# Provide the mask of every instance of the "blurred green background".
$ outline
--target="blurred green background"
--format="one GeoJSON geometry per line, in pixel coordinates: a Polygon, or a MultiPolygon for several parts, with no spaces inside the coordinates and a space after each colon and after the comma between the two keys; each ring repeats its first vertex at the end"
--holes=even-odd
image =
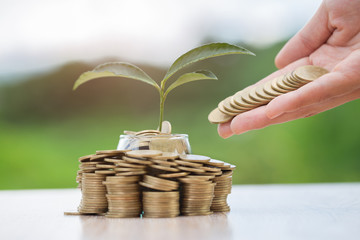
{"type": "MultiPolygon", "coordinates": [[[[0,89],[1,102],[0,123],[0,189],[7,189],[76,187],[75,177],[78,166],[77,157],[93,153],[97,150],[116,148],[119,135],[125,130],[156,129],[158,119],[158,93],[151,87],[139,82],[129,80],[103,79],[91,82],[81,87],[75,92],[71,90],[75,79],[84,71],[89,70],[95,65],[78,62],[72,62],[52,71],[28,77],[16,84],[3,84],[0,89]]],[[[206,155],[235,164],[237,168],[234,174],[234,184],[263,183],[292,183],[360,181],[359,145],[360,139],[360,101],[355,101],[315,116],[250,132],[224,140],[217,135],[216,126],[208,123],[207,116],[220,100],[236,91],[253,83],[275,70],[273,58],[284,43],[280,43],[266,49],[252,49],[258,56],[228,56],[204,61],[185,70],[210,69],[219,77],[219,81],[198,82],[187,84],[170,94],[165,107],[165,118],[173,123],[173,132],[189,134],[193,153],[206,155]]],[[[141,66],[151,76],[160,78],[165,70],[149,66],[141,66]]]]}
{"type": "Polygon", "coordinates": [[[360,181],[360,100],[354,101],[315,116],[250,132],[224,140],[217,135],[217,126],[209,124],[207,115],[222,99],[255,82],[275,71],[274,58],[286,41],[298,31],[315,12],[322,0],[289,1],[285,0],[248,0],[178,1],[116,0],[92,1],[20,0],[0,2],[0,28],[4,34],[0,40],[0,189],[63,188],[76,187],[75,180],[79,157],[99,150],[116,148],[120,135],[125,130],[157,129],[159,95],[152,87],[140,82],[123,79],[102,79],[87,83],[74,92],[71,87],[79,75],[106,61],[128,61],[139,66],[155,79],[161,79],[173,60],[181,54],[203,43],[214,42],[238,43],[256,53],[256,57],[242,55],[221,57],[200,62],[184,70],[207,69],[213,71],[220,81],[200,81],[184,85],[169,94],[165,107],[165,119],[171,121],[174,133],[188,133],[193,152],[235,164],[234,183],[239,184],[333,182],[360,181]]]}

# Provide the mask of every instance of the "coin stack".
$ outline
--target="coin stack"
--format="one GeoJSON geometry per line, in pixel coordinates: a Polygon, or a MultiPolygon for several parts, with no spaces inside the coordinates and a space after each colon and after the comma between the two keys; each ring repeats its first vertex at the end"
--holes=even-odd
{"type": "Polygon", "coordinates": [[[138,176],[108,176],[103,184],[106,186],[107,194],[106,196],[108,201],[108,211],[105,217],[120,218],[124,218],[139,217],[142,211],[141,200],[141,194],[140,189],[138,183],[141,177],[137,175],[138,176]]]}
{"type": "Polygon", "coordinates": [[[295,90],[308,83],[317,79],[328,72],[327,70],[321,67],[310,65],[299,67],[293,71],[275,78],[267,82],[258,84],[258,85],[239,91],[232,96],[230,96],[220,102],[217,107],[209,114],[208,119],[210,122],[215,124],[228,122],[235,116],[258,107],[269,103],[273,99],[281,95],[295,90]]]}
{"type": "Polygon", "coordinates": [[[93,173],[83,173],[81,182],[82,196],[81,202],[78,208],[79,213],[86,214],[101,214],[107,212],[108,205],[106,197],[106,188],[102,183],[105,179],[105,175],[100,175],[93,173]]]}
{"type": "Polygon", "coordinates": [[[178,154],[170,153],[164,153],[160,151],[152,150],[133,151],[127,153],[128,156],[145,158],[152,163],[148,165],[147,175],[144,175],[143,181],[139,183],[143,188],[143,205],[144,217],[150,217],[154,218],[163,217],[175,217],[179,215],[179,193],[178,191],[179,185],[177,181],[167,179],[157,175],[166,174],[173,174],[180,171],[174,166],[178,165],[169,160],[176,158],[178,154]]]}
{"type": "Polygon", "coordinates": [[[223,171],[222,170],[223,174],[214,178],[213,180],[216,184],[214,192],[214,197],[212,201],[211,208],[212,212],[226,212],[230,211],[230,207],[227,203],[227,198],[230,193],[231,193],[232,179],[232,170],[225,170],[227,171],[223,171]]]}
{"type": "Polygon", "coordinates": [[[106,176],[110,175],[114,175],[116,172],[113,170],[115,166],[113,163],[108,161],[107,159],[115,159],[123,156],[126,150],[104,150],[100,151],[96,151],[96,154],[89,155],[85,156],[79,158],[80,165],[79,167],[80,169],[77,173],[77,181],[82,192],[82,199],[78,209],[79,213],[90,214],[98,214],[105,213],[107,209],[106,189],[102,182],[105,180],[106,176]]]}

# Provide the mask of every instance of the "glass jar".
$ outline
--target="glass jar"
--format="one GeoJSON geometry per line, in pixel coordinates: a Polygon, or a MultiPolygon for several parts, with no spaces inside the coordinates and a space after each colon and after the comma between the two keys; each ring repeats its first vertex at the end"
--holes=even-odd
{"type": "Polygon", "coordinates": [[[191,149],[187,134],[167,134],[145,135],[136,135],[130,134],[128,135],[120,135],[120,140],[117,149],[120,150],[159,150],[165,152],[173,152],[179,154],[191,154],[191,149]]]}

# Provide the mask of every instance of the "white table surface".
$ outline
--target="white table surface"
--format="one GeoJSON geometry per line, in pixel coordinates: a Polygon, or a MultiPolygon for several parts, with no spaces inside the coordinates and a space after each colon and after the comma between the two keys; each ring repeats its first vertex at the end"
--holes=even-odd
{"type": "Polygon", "coordinates": [[[63,239],[67,240],[78,239],[169,239],[196,240],[205,239],[259,239],[263,240],[268,239],[285,240],[296,239],[325,239],[360,240],[360,183],[339,183],[337,184],[239,185],[233,187],[233,191],[229,198],[229,203],[232,209],[229,214],[216,214],[208,216],[182,217],[163,219],[111,219],[95,216],[64,216],[63,211],[75,210],[81,198],[80,189],[29,190],[11,191],[0,191],[0,240],[15,239],[63,239]]]}

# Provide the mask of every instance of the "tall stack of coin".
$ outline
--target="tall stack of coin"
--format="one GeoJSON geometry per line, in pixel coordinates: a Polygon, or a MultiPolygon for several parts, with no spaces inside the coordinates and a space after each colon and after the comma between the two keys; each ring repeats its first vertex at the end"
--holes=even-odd
{"type": "MultiPolygon", "coordinates": [[[[189,155],[180,155],[180,159],[174,161],[179,164],[178,168],[183,171],[191,173],[185,177],[178,179],[181,183],[181,214],[186,216],[203,215],[207,215],[211,214],[210,208],[212,201],[214,193],[214,188],[215,184],[211,180],[214,176],[215,172],[209,172],[206,170],[213,170],[203,165],[210,161],[210,158],[206,156],[187,154],[189,155]]],[[[221,174],[221,170],[219,169],[215,171],[221,174]]]]}
{"type": "Polygon", "coordinates": [[[230,207],[227,203],[227,198],[230,193],[231,193],[232,179],[232,170],[223,171],[223,175],[215,177],[213,180],[216,184],[214,192],[214,197],[211,206],[211,210],[214,212],[226,212],[230,211],[230,207]]]}
{"type": "Polygon", "coordinates": [[[114,167],[116,166],[111,162],[109,162],[104,159],[109,158],[115,158],[122,157],[126,151],[122,150],[102,150],[96,152],[96,154],[84,156],[79,158],[80,164],[78,173],[77,180],[82,191],[82,199],[78,209],[79,212],[89,214],[91,213],[96,214],[105,213],[107,210],[106,189],[102,182],[105,180],[106,176],[115,174],[114,167]]]}
{"type": "Polygon", "coordinates": [[[93,173],[83,173],[81,182],[82,190],[82,197],[81,202],[78,208],[79,213],[86,214],[101,214],[107,212],[108,205],[106,197],[106,188],[102,183],[105,179],[105,175],[101,175],[93,173]]]}
{"type": "Polygon", "coordinates": [[[275,78],[267,82],[258,84],[258,85],[239,91],[232,96],[228,97],[220,102],[217,107],[209,114],[208,119],[210,122],[215,124],[228,122],[235,116],[258,107],[269,103],[273,99],[281,95],[295,90],[308,83],[317,79],[328,72],[327,70],[321,67],[311,65],[299,67],[293,71],[275,78]]]}
{"type": "Polygon", "coordinates": [[[140,159],[145,162],[146,161],[151,162],[147,166],[147,174],[143,178],[142,182],[139,183],[143,188],[143,205],[144,217],[175,217],[179,215],[179,197],[178,186],[178,182],[157,176],[155,174],[169,174],[180,171],[174,167],[175,163],[166,160],[172,159],[177,157],[177,154],[165,153],[155,150],[138,150],[126,153],[128,157],[140,159]]]}
{"type": "Polygon", "coordinates": [[[139,217],[142,211],[141,200],[141,194],[138,182],[140,181],[140,176],[109,176],[106,178],[106,182],[103,182],[107,189],[108,211],[106,217],[120,218],[124,218],[139,217]]]}

